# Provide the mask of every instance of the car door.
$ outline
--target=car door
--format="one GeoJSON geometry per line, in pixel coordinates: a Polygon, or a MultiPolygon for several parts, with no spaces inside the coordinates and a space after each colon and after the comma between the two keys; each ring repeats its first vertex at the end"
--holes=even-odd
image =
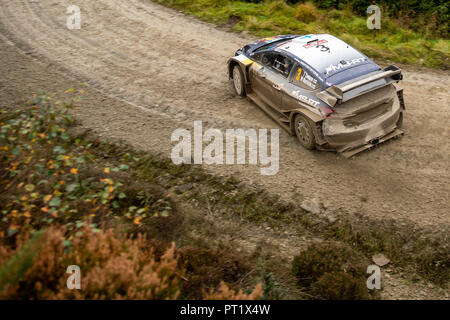
{"type": "Polygon", "coordinates": [[[321,84],[317,78],[305,69],[306,68],[299,63],[295,63],[287,84],[283,87],[282,94],[282,101],[281,105],[283,111],[289,111],[299,107],[299,102],[300,100],[300,105],[305,106],[309,109],[314,109],[322,102],[314,95],[321,88],[321,84]]]}
{"type": "Polygon", "coordinates": [[[281,90],[288,80],[289,74],[294,64],[293,60],[277,52],[265,52],[251,58],[260,63],[253,64],[250,70],[250,78],[253,91],[266,103],[277,110],[280,110],[282,106],[282,99],[281,90]]]}

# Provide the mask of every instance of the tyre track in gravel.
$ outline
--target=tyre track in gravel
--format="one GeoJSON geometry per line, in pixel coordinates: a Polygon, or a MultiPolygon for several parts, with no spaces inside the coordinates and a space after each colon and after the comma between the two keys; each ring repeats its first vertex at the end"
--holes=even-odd
{"type": "MultiPolygon", "coordinates": [[[[252,103],[234,96],[226,78],[226,60],[237,48],[250,41],[249,37],[224,31],[148,1],[139,0],[77,1],[82,11],[82,30],[70,31],[65,27],[67,7],[72,3],[66,0],[14,1],[1,0],[0,16],[1,34],[18,47],[62,72],[107,94],[141,107],[140,112],[166,117],[170,122],[171,130],[158,131],[157,117],[132,127],[129,120],[140,116],[128,114],[119,114],[115,111],[92,118],[93,110],[80,110],[78,115],[84,123],[104,134],[122,138],[132,144],[139,140],[139,148],[170,154],[170,135],[172,129],[180,127],[191,128],[193,120],[204,120],[204,127],[231,128],[279,128],[252,103]],[[149,135],[145,140],[141,135],[149,135]]],[[[446,89],[450,83],[448,73],[422,69],[406,68],[404,85],[407,108],[405,123],[406,136],[361,154],[352,160],[343,159],[332,153],[305,151],[294,139],[280,129],[280,172],[273,177],[259,176],[259,169],[251,166],[211,166],[206,169],[219,174],[238,173],[245,180],[260,184],[285,198],[301,200],[317,197],[325,201],[331,209],[383,218],[407,219],[424,226],[449,226],[450,220],[448,204],[449,156],[449,95],[446,89]]]]}

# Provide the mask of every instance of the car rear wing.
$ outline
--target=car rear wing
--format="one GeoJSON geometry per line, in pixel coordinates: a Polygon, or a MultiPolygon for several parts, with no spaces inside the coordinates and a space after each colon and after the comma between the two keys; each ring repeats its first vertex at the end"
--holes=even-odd
{"type": "Polygon", "coordinates": [[[355,81],[353,82],[346,82],[340,85],[333,85],[326,89],[327,92],[332,95],[337,99],[337,103],[341,103],[357,97],[370,91],[383,87],[392,83],[393,82],[397,82],[402,79],[401,69],[394,65],[386,67],[383,71],[355,81]]]}

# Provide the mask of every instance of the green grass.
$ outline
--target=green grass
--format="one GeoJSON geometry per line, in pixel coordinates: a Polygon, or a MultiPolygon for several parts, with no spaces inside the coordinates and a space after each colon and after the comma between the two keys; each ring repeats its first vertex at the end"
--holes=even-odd
{"type": "Polygon", "coordinates": [[[226,24],[230,21],[230,17],[236,17],[232,20],[239,21],[232,26],[233,30],[239,32],[246,30],[257,36],[263,37],[278,34],[293,34],[330,33],[346,41],[357,48],[370,57],[403,63],[445,69],[449,69],[450,45],[449,40],[440,38],[429,32],[429,26],[424,26],[423,34],[403,27],[401,21],[382,16],[381,29],[375,32],[366,27],[366,18],[352,13],[349,9],[339,10],[319,10],[311,4],[303,5],[290,5],[280,0],[257,3],[250,3],[242,1],[218,0],[154,0],[158,3],[181,10],[185,13],[194,15],[203,20],[221,25],[226,24]]]}

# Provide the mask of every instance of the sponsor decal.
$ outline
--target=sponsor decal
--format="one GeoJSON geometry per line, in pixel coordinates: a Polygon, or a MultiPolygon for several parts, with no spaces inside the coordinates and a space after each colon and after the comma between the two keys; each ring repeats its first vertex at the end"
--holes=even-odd
{"type": "Polygon", "coordinates": [[[315,107],[316,106],[320,104],[320,102],[306,96],[301,94],[300,91],[293,91],[292,93],[293,97],[297,99],[302,101],[302,102],[306,103],[315,107]]]}
{"type": "Polygon", "coordinates": [[[318,41],[311,42],[304,45],[302,46],[305,48],[317,47],[318,46],[328,42],[327,40],[316,40],[318,41]]]}
{"type": "Polygon", "coordinates": [[[319,51],[326,52],[330,52],[330,48],[324,45],[318,45],[315,47],[321,50],[319,51]]]}
{"type": "Polygon", "coordinates": [[[259,70],[263,67],[261,65],[255,62],[254,62],[252,66],[254,69],[255,70],[259,70]]]}
{"type": "Polygon", "coordinates": [[[257,44],[265,42],[269,43],[274,41],[278,39],[279,39],[278,35],[277,37],[270,37],[261,39],[253,43],[256,44],[257,44]]]}
{"type": "Polygon", "coordinates": [[[317,85],[317,79],[316,79],[308,73],[300,68],[298,68],[298,72],[296,77],[296,81],[300,81],[304,83],[306,85],[313,89],[315,89],[317,85]]]}
{"type": "Polygon", "coordinates": [[[298,73],[296,79],[298,82],[300,80],[301,72],[302,74],[302,69],[300,68],[298,68],[298,73]]]}
{"type": "Polygon", "coordinates": [[[337,65],[331,64],[326,68],[325,74],[327,74],[333,71],[335,71],[343,69],[353,65],[358,64],[365,61],[367,59],[363,57],[361,58],[357,58],[350,60],[344,60],[342,61],[338,64],[337,65]]]}
{"type": "Polygon", "coordinates": [[[234,58],[246,66],[254,62],[252,61],[254,60],[249,59],[249,58],[242,54],[237,56],[234,58]]]}
{"type": "Polygon", "coordinates": [[[315,89],[317,85],[317,79],[316,79],[312,76],[306,72],[303,72],[303,73],[300,79],[302,82],[313,89],[315,89]]]}

